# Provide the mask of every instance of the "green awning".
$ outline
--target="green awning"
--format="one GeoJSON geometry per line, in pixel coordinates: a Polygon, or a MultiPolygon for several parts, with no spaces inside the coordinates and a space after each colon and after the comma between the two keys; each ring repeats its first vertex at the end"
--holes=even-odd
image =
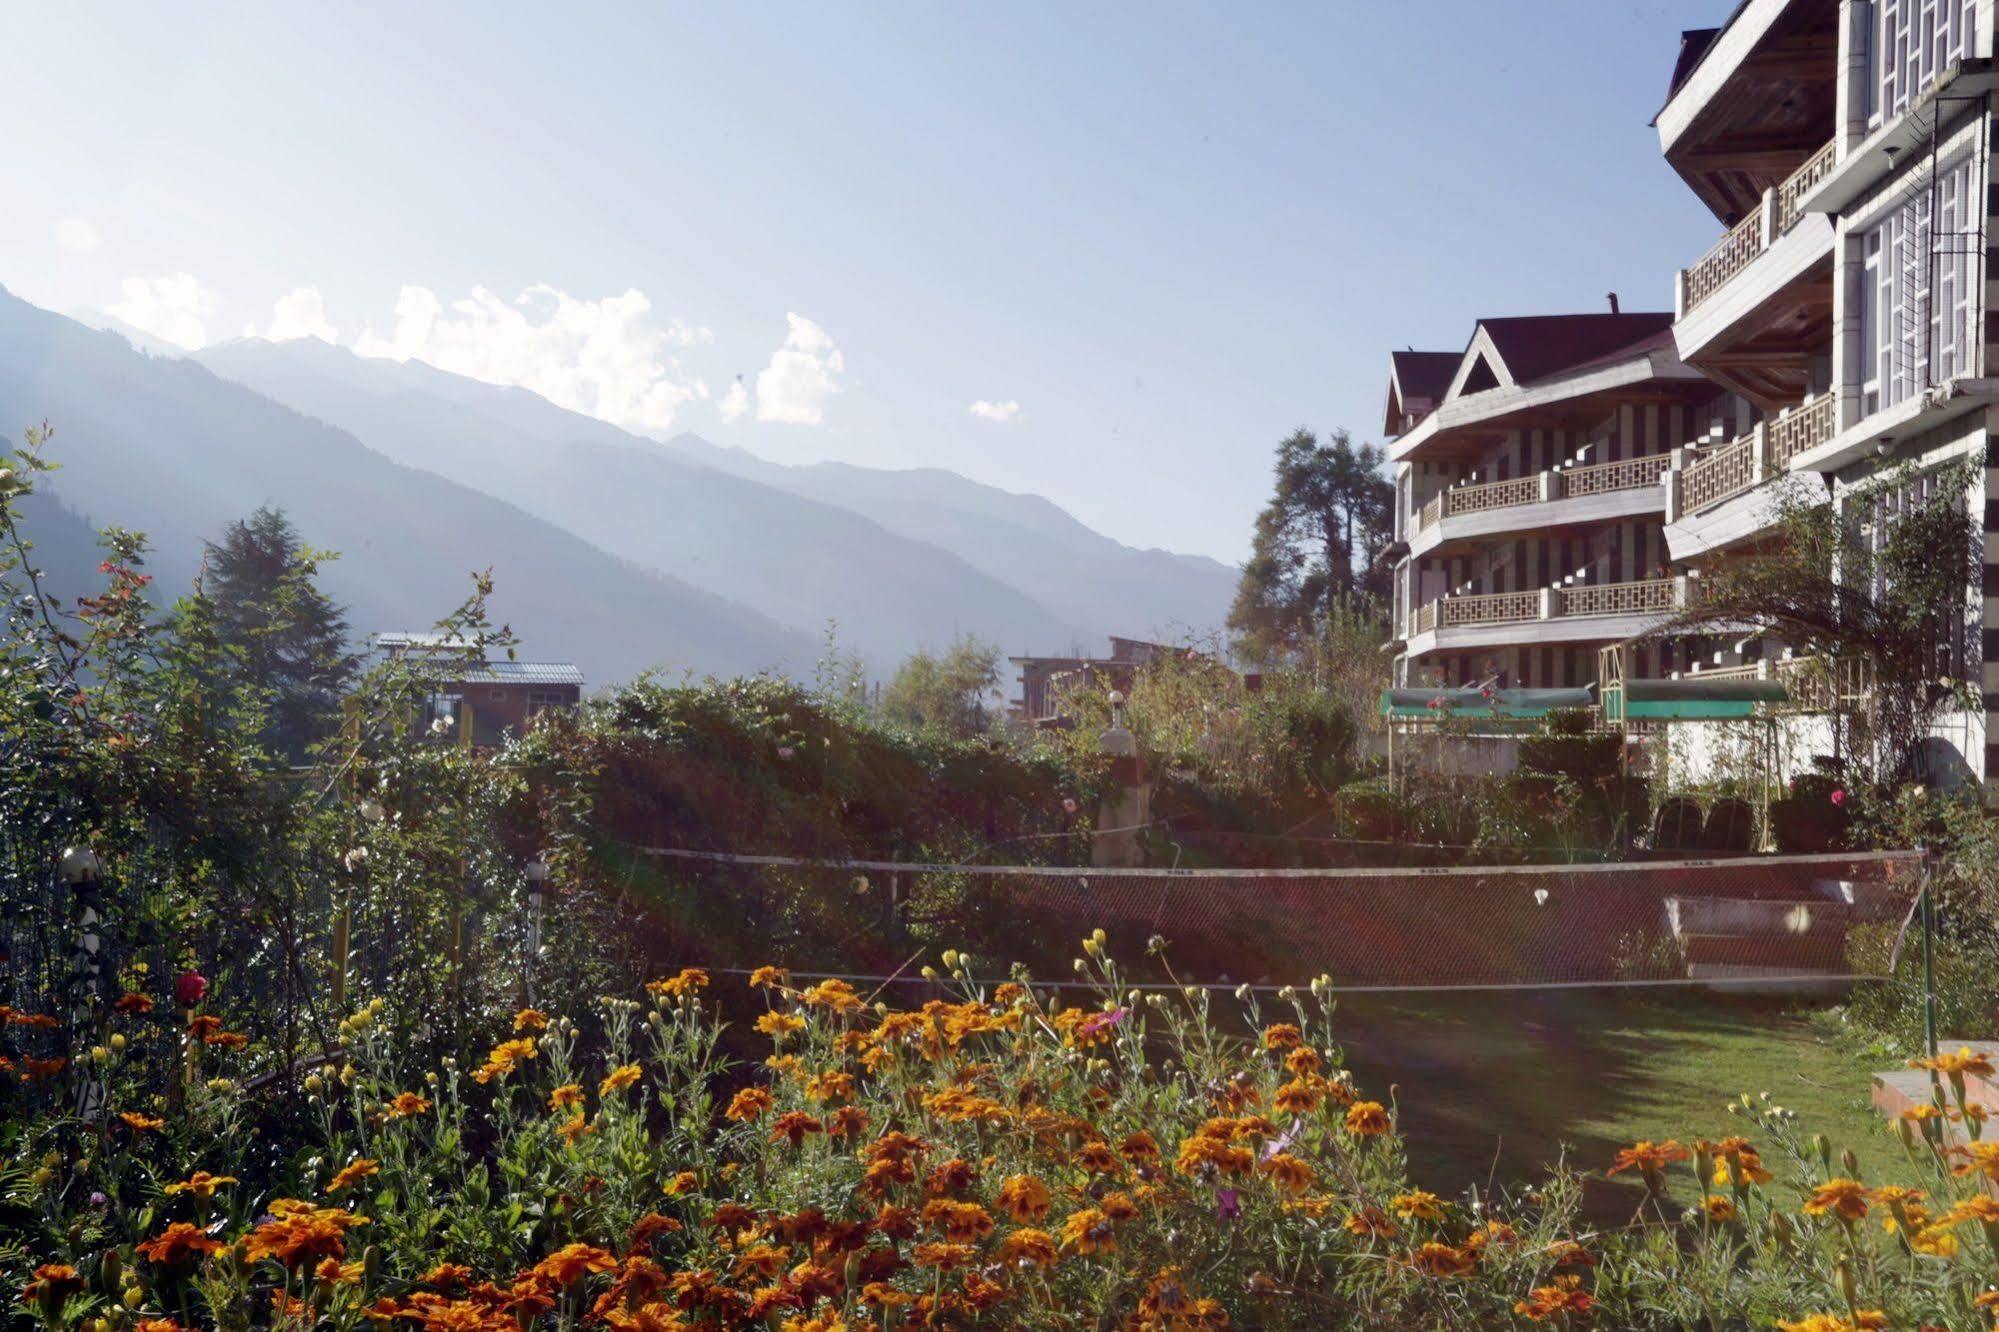
{"type": "Polygon", "coordinates": [[[1384,690],[1381,707],[1384,716],[1440,719],[1451,716],[1478,718],[1539,718],[1554,711],[1593,706],[1594,696],[1590,687],[1565,688],[1516,688],[1485,691],[1474,688],[1418,689],[1403,688],[1384,690]]]}
{"type": "Polygon", "coordinates": [[[1733,720],[1752,716],[1759,705],[1788,702],[1789,694],[1780,680],[1738,678],[1707,680],[1695,676],[1678,679],[1633,679],[1623,683],[1624,717],[1636,720],[1733,720]]]}

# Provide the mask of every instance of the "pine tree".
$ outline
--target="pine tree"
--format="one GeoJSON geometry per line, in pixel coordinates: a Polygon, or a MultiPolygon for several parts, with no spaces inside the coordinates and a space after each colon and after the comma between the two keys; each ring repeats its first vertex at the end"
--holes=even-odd
{"type": "Polygon", "coordinates": [[[1392,535],[1393,485],[1381,475],[1386,456],[1377,445],[1354,445],[1345,431],[1335,431],[1323,445],[1313,433],[1300,427],[1277,446],[1272,497],[1257,519],[1251,557],[1245,564],[1229,622],[1245,652],[1264,661],[1315,638],[1323,625],[1358,608],[1385,604],[1390,570],[1381,557],[1392,535]]]}
{"type": "Polygon", "coordinates": [[[331,556],[305,546],[283,511],[265,506],[227,528],[219,542],[207,543],[201,592],[211,604],[219,638],[239,656],[246,680],[265,697],[269,719],[264,738],[271,751],[295,762],[303,759],[310,745],[330,732],[340,698],[356,672],[357,658],[347,650],[348,629],[344,611],[315,585],[319,565],[331,556]]]}

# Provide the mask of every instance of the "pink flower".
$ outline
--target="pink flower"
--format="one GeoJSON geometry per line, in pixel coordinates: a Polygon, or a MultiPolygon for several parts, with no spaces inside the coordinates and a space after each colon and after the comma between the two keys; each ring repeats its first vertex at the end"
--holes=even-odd
{"type": "Polygon", "coordinates": [[[780,760],[790,761],[794,754],[794,750],[792,746],[787,745],[780,746],[776,752],[780,760]]]}
{"type": "Polygon", "coordinates": [[[1836,806],[1843,806],[1847,797],[1844,789],[1835,789],[1830,796],[1831,802],[1836,806]]]}
{"type": "Polygon", "coordinates": [[[1078,1034],[1084,1037],[1094,1036],[1121,1023],[1129,1011],[1123,1006],[1092,1016],[1078,1025],[1078,1034]]]}
{"type": "Polygon", "coordinates": [[[182,1007],[191,1007],[200,1002],[206,994],[208,982],[198,971],[190,970],[185,972],[177,979],[175,991],[177,1000],[182,1007]]]}
{"type": "Polygon", "coordinates": [[[1062,808],[1065,813],[1069,815],[1073,815],[1077,813],[1079,807],[1077,801],[1072,798],[1065,798],[1062,802],[1062,808]]]}

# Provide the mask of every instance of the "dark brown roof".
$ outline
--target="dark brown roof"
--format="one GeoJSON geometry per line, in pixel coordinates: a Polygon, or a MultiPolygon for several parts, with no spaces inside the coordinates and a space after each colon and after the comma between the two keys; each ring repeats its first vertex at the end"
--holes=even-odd
{"type": "Polygon", "coordinates": [[[1493,318],[1479,321],[1515,383],[1523,385],[1584,365],[1609,358],[1614,353],[1630,349],[1671,327],[1674,316],[1669,312],[1635,312],[1493,318]]]}
{"type": "Polygon", "coordinates": [[[1395,383],[1405,399],[1428,399],[1434,402],[1443,398],[1455,374],[1463,353],[1407,350],[1391,353],[1391,365],[1395,383]]]}
{"type": "Polygon", "coordinates": [[[1702,28],[1682,31],[1678,53],[1669,84],[1667,98],[1669,102],[1701,62],[1710,46],[1723,28],[1702,28]]]}

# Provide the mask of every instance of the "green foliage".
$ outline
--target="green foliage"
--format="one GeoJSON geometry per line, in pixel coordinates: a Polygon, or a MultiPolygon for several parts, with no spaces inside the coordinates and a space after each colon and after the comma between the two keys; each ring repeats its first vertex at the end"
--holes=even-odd
{"type": "Polygon", "coordinates": [[[1377,445],[1354,446],[1345,430],[1334,431],[1325,443],[1302,427],[1280,442],[1276,450],[1272,497],[1257,519],[1251,555],[1244,567],[1229,624],[1246,656],[1261,662],[1274,661],[1318,635],[1320,626],[1361,606],[1376,607],[1387,601],[1389,570],[1381,556],[1392,536],[1393,485],[1381,475],[1386,455],[1377,445]]]}
{"type": "Polygon", "coordinates": [[[905,727],[934,729],[954,738],[964,739],[987,729],[993,719],[987,702],[1001,682],[1001,654],[997,646],[971,635],[960,636],[941,654],[922,649],[910,655],[899,666],[883,692],[879,706],[884,717],[905,727]]]}

